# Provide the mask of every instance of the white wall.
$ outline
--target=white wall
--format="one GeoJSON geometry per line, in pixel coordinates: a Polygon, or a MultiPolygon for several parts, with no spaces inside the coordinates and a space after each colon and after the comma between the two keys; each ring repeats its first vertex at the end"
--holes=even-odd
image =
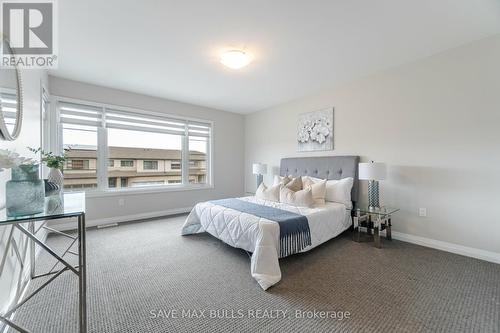
{"type": "MultiPolygon", "coordinates": [[[[344,86],[328,89],[317,94],[246,116],[245,125],[245,159],[246,191],[255,190],[255,177],[251,172],[251,163],[259,161],[277,167],[282,157],[297,156],[353,154],[361,156],[363,161],[372,160],[386,162],[390,166],[388,179],[381,184],[382,204],[402,208],[394,220],[394,229],[399,232],[493,252],[500,255],[500,216],[497,211],[499,205],[500,165],[500,34],[492,37],[362,79],[344,86]],[[298,114],[331,106],[335,107],[335,150],[331,152],[309,153],[297,153],[295,134],[298,114]],[[427,207],[428,218],[418,218],[418,207],[427,207]]],[[[362,199],[366,197],[366,184],[363,184],[362,199]]],[[[272,175],[267,175],[264,181],[271,182],[272,175]]]]}
{"type": "Polygon", "coordinates": [[[94,221],[111,221],[128,219],[132,217],[159,215],[166,211],[195,206],[195,203],[211,199],[242,195],[244,191],[244,167],[243,163],[244,139],[242,134],[244,130],[244,116],[237,114],[133,93],[49,76],[51,91],[52,95],[68,97],[141,109],[209,120],[214,121],[214,149],[213,153],[214,163],[214,189],[209,189],[130,195],[124,195],[87,198],[87,219],[91,225],[94,221]],[[123,198],[125,202],[124,206],[119,206],[119,198],[123,198]]]}
{"type": "MultiPolygon", "coordinates": [[[[5,141],[0,141],[0,149],[7,149],[14,150],[24,156],[29,157],[35,157],[27,150],[27,146],[35,147],[40,147],[40,85],[42,81],[47,88],[47,75],[45,71],[33,70],[22,70],[22,80],[24,91],[24,111],[23,126],[20,136],[17,140],[9,142],[5,141]]],[[[0,313],[4,313],[7,308],[11,303],[15,296],[16,287],[19,275],[25,277],[29,270],[29,263],[25,257],[27,265],[22,273],[15,255],[13,251],[6,252],[6,243],[11,231],[12,226],[0,226],[0,262],[6,253],[7,257],[5,266],[0,278],[0,313]]],[[[0,173],[0,208],[3,208],[5,204],[5,185],[6,181],[10,180],[10,170],[0,173]]],[[[13,239],[14,238],[23,253],[27,242],[27,238],[23,236],[15,230],[13,239]]],[[[0,322],[0,331],[2,326],[0,322]]]]}

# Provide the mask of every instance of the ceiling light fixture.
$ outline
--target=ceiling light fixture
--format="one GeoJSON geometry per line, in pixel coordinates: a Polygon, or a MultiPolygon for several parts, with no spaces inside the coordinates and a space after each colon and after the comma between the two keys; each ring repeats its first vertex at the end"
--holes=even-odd
{"type": "Polygon", "coordinates": [[[246,66],[250,63],[252,59],[250,55],[247,53],[241,50],[231,50],[222,54],[220,61],[222,64],[229,68],[234,69],[240,69],[246,66]]]}

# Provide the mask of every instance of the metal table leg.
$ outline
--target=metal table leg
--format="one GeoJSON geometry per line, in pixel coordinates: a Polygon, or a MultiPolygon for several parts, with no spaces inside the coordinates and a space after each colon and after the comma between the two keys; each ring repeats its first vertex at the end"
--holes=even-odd
{"type": "Polygon", "coordinates": [[[381,248],[380,232],[380,228],[381,224],[380,217],[376,217],[378,218],[374,221],[373,235],[374,239],[374,243],[375,247],[380,248],[381,248]]]}
{"type": "Polygon", "coordinates": [[[31,333],[31,332],[19,326],[7,318],[0,316],[0,321],[3,321],[4,323],[12,328],[13,328],[17,331],[21,333],[31,333]]]}
{"type": "Polygon", "coordinates": [[[85,214],[83,214],[78,217],[78,228],[79,270],[79,319],[80,333],[87,333],[87,320],[86,295],[87,291],[86,278],[86,250],[85,227],[85,214]]]}
{"type": "Polygon", "coordinates": [[[73,272],[78,275],[78,271],[66,261],[55,252],[51,248],[41,241],[33,234],[32,234],[27,230],[25,228],[18,224],[14,226],[26,235],[26,236],[37,244],[49,253],[49,254],[60,262],[73,272]]]}
{"type": "Polygon", "coordinates": [[[357,216],[353,216],[353,223],[354,229],[353,236],[353,240],[359,242],[359,229],[358,218],[357,216]]]}
{"type": "Polygon", "coordinates": [[[379,229],[378,227],[374,227],[373,232],[374,230],[374,243],[375,247],[380,248],[381,248],[380,233],[379,229]]]}
{"type": "Polygon", "coordinates": [[[392,230],[391,216],[389,216],[386,223],[386,236],[387,240],[391,241],[392,239],[392,235],[391,228],[392,230]]]}
{"type": "Polygon", "coordinates": [[[22,333],[31,333],[29,331],[16,324],[9,319],[10,315],[30,299],[37,294],[65,271],[71,271],[77,274],[79,282],[79,333],[87,333],[87,320],[86,297],[87,292],[86,277],[86,251],[85,214],[78,215],[78,248],[79,266],[74,267],[67,262],[52,249],[36,237],[34,227],[34,222],[30,222],[27,229],[19,224],[13,225],[26,236],[30,241],[30,248],[31,274],[32,278],[36,278],[44,276],[54,275],[33,292],[22,300],[18,302],[4,314],[0,316],[0,321],[22,333]],[[40,246],[59,262],[65,266],[60,270],[55,272],[43,274],[36,276],[35,271],[35,245],[40,246]]]}
{"type": "MultiPolygon", "coordinates": [[[[36,272],[35,264],[36,266],[35,259],[35,250],[36,252],[35,243],[30,237],[30,273],[31,279],[35,278],[35,270],[36,272]]],[[[35,235],[35,222],[31,221],[28,225],[29,232],[35,235]]]]}

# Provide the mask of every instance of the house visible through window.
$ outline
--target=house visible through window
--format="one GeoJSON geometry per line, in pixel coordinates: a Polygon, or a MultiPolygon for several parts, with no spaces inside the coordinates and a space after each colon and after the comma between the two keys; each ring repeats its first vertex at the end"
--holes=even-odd
{"type": "Polygon", "coordinates": [[[158,170],[158,161],[146,160],[144,161],[143,162],[143,169],[146,170],[158,170]]]}
{"type": "Polygon", "coordinates": [[[130,187],[171,185],[210,184],[209,170],[211,133],[211,124],[207,122],[195,121],[138,110],[132,111],[106,105],[68,101],[64,98],[59,98],[56,105],[62,127],[62,138],[53,142],[62,142],[62,148],[72,148],[68,153],[68,159],[64,167],[64,189],[102,189],[111,188],[117,190],[130,187]]]}

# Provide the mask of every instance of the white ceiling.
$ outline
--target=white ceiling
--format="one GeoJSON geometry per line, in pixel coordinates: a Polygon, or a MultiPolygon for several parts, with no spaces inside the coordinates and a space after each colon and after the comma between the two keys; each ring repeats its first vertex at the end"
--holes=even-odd
{"type": "Polygon", "coordinates": [[[320,89],[426,56],[500,32],[500,0],[321,0],[311,1],[289,0],[176,0],[150,1],[124,0],[59,0],[59,68],[50,73],[55,76],[241,113],[249,113],[311,94],[320,89]],[[236,72],[220,65],[218,57],[220,50],[229,47],[242,47],[254,54],[255,60],[245,69],[236,72]]]}

